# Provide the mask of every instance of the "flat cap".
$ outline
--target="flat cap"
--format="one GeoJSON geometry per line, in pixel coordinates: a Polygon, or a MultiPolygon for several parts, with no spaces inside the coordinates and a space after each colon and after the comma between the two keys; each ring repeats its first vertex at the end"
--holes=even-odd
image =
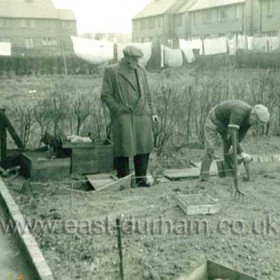
{"type": "Polygon", "coordinates": [[[125,56],[129,56],[142,58],[143,57],[143,53],[142,50],[132,45],[128,45],[130,46],[126,46],[123,50],[124,57],[125,56]]]}
{"type": "Polygon", "coordinates": [[[254,106],[252,110],[252,114],[253,112],[257,117],[260,122],[265,124],[266,123],[269,121],[270,117],[270,115],[268,109],[264,106],[260,104],[258,104],[254,106]]]}

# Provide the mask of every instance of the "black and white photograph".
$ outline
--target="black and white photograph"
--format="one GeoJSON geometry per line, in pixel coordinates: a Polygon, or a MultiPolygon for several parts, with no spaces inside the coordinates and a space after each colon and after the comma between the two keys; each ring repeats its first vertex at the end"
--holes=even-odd
{"type": "Polygon", "coordinates": [[[280,0],[21,0],[0,0],[0,280],[280,280],[280,0]]]}

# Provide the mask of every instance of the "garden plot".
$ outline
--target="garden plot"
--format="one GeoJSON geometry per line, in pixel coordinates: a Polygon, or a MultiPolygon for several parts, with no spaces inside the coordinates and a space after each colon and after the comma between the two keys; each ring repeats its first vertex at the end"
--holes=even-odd
{"type": "Polygon", "coordinates": [[[13,187],[16,179],[6,182],[26,218],[32,218],[40,221],[44,224],[55,222],[57,226],[51,232],[37,227],[33,233],[57,279],[119,279],[119,263],[115,219],[121,216],[123,233],[124,268],[126,279],[179,279],[200,263],[202,257],[262,280],[278,280],[280,273],[280,227],[279,186],[280,182],[279,163],[260,163],[252,165],[253,181],[240,184],[246,195],[245,202],[235,201],[229,193],[233,187],[232,178],[211,177],[210,182],[202,186],[196,181],[179,181],[159,184],[147,189],[127,189],[93,193],[89,195],[64,190],[68,185],[62,182],[45,184],[42,188],[34,186],[34,198],[30,200],[27,196],[22,194],[13,187]],[[175,199],[175,195],[206,191],[212,196],[218,198],[221,206],[220,212],[213,215],[204,215],[186,216],[178,207],[175,199]],[[69,230],[65,230],[65,221],[73,220],[73,224],[67,224],[69,230]],[[275,225],[269,228],[269,224],[275,225]]]}

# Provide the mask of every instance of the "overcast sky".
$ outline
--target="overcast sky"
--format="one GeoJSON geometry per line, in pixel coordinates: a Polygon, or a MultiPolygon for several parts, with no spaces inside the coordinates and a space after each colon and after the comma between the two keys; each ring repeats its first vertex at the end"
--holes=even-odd
{"type": "Polygon", "coordinates": [[[77,22],[77,28],[79,34],[87,32],[93,33],[100,32],[114,32],[127,33],[131,32],[131,18],[134,16],[149,3],[150,0],[54,0],[57,7],[64,8],[70,8],[74,10],[76,16],[77,22]]]}

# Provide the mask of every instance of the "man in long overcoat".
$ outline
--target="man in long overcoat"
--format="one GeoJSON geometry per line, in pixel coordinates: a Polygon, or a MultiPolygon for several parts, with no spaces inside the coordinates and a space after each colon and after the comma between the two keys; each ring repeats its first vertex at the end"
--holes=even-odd
{"type": "Polygon", "coordinates": [[[118,64],[107,67],[104,73],[101,97],[102,101],[106,104],[110,111],[114,148],[114,154],[116,165],[118,178],[121,178],[129,174],[129,157],[133,157],[135,170],[136,182],[139,187],[147,187],[151,186],[147,182],[146,176],[150,152],[153,150],[152,131],[152,121],[157,122],[159,121],[154,105],[145,70],[138,64],[138,60],[144,55],[141,50],[133,46],[128,46],[123,50],[124,56],[118,64]]]}

